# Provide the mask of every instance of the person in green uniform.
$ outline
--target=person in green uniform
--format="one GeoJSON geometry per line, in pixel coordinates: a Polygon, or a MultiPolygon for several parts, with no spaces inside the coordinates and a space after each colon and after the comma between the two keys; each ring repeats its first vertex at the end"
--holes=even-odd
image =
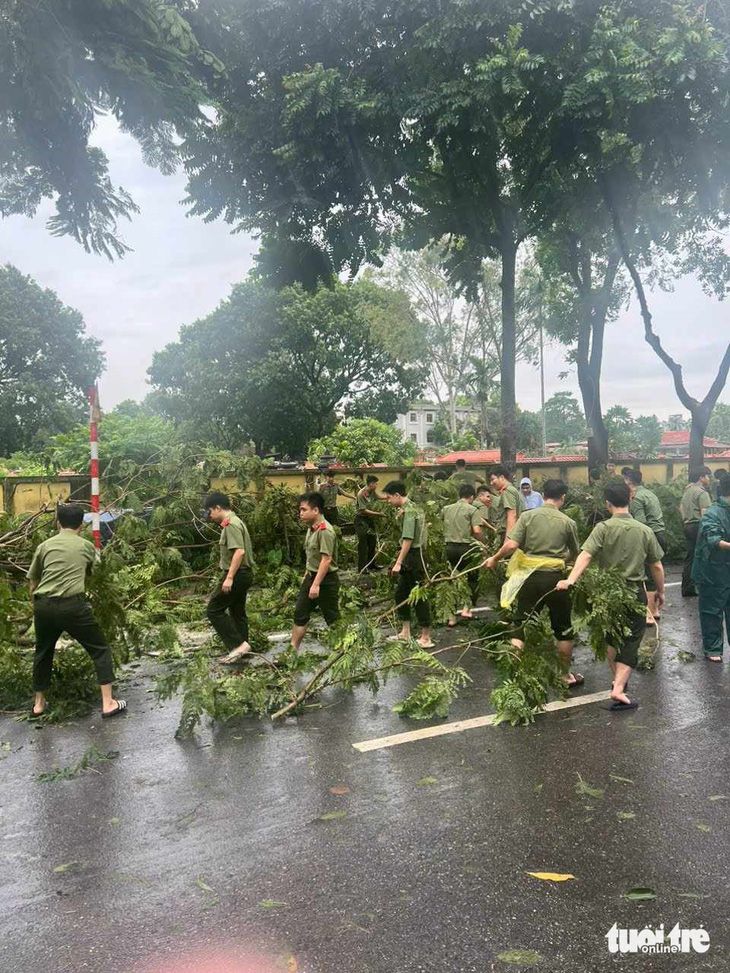
{"type": "Polygon", "coordinates": [[[480,484],[476,491],[474,505],[479,512],[481,519],[481,526],[486,531],[494,532],[494,507],[493,505],[495,498],[489,486],[485,484],[480,484]]]}
{"type": "Polygon", "coordinates": [[[377,492],[378,477],[371,474],[366,479],[366,486],[357,492],[356,499],[355,529],[358,539],[358,572],[383,570],[380,566],[375,563],[375,558],[377,542],[376,525],[377,519],[383,517],[384,513],[374,508],[374,501],[386,498],[377,492]]]}
{"type": "Polygon", "coordinates": [[[205,496],[204,505],[209,520],[221,527],[219,543],[219,566],[223,574],[207,605],[207,618],[229,653],[221,660],[228,665],[252,653],[248,638],[249,633],[246,609],[247,594],[253,583],[254,560],[251,539],[245,523],[232,511],[229,498],[226,494],[214,491],[205,496]]]}
{"type": "Polygon", "coordinates": [[[458,485],[467,484],[471,486],[475,492],[480,484],[484,483],[484,479],[481,475],[467,469],[465,460],[460,458],[455,461],[455,470],[448,479],[458,485]]]}
{"type": "Polygon", "coordinates": [[[317,490],[324,499],[325,504],[324,517],[331,525],[340,526],[339,513],[337,506],[337,499],[339,495],[354,500],[354,496],[347,493],[335,482],[335,472],[329,469],[325,473],[326,478],[325,481],[320,481],[317,485],[317,490]]]}
{"type": "Polygon", "coordinates": [[[634,709],[638,704],[627,696],[626,689],[629,678],[638,661],[638,650],[645,632],[645,618],[646,594],[644,588],[644,580],[647,562],[656,583],[657,607],[661,610],[665,600],[662,550],[653,532],[645,525],[638,522],[629,514],[630,492],[626,483],[617,481],[605,487],[604,494],[610,518],[597,524],[585,542],[568,579],[557,582],[558,591],[569,590],[594,559],[603,570],[617,569],[628,585],[636,591],[637,602],[643,607],[641,613],[633,614],[625,621],[630,633],[613,645],[606,636],[607,657],[613,676],[611,709],[617,711],[634,709]]]}
{"type": "MultiPolygon", "coordinates": [[[[548,479],[543,485],[544,506],[525,511],[517,520],[499,551],[486,561],[486,568],[493,569],[502,558],[512,555],[519,547],[528,557],[548,558],[562,561],[564,565],[575,560],[580,549],[576,523],[562,512],[568,490],[567,484],[558,479],[548,479]]],[[[565,671],[565,682],[571,689],[584,683],[582,674],[570,672],[573,647],[570,592],[556,590],[557,583],[564,578],[564,568],[543,567],[533,571],[522,586],[517,597],[516,616],[518,622],[523,623],[532,613],[545,607],[549,610],[551,626],[557,643],[558,654],[565,671]]],[[[524,647],[524,635],[521,633],[511,640],[513,645],[520,650],[524,647]]]]}
{"type": "MultiPolygon", "coordinates": [[[[411,610],[407,600],[411,592],[426,576],[424,554],[427,536],[427,530],[424,511],[408,498],[405,484],[399,481],[391,481],[385,486],[384,491],[387,502],[401,512],[401,547],[391,571],[397,582],[395,597],[396,610],[401,622],[401,632],[388,638],[392,641],[409,641],[411,637],[411,610]]],[[[416,616],[421,628],[418,644],[424,648],[432,648],[430,606],[426,599],[416,602],[415,609],[416,616]]]]}
{"type": "Polygon", "coordinates": [[[490,481],[493,491],[497,494],[492,503],[492,507],[495,526],[501,534],[503,540],[513,527],[517,519],[525,509],[523,499],[519,491],[515,488],[510,479],[510,474],[507,468],[501,464],[497,464],[490,469],[490,481]]]}
{"type": "Polygon", "coordinates": [[[76,504],[58,504],[56,517],[59,532],[39,544],[34,553],[27,575],[33,602],[35,637],[36,642],[33,669],[34,701],[29,718],[39,718],[47,709],[46,695],[50,686],[56,644],[63,631],[79,642],[94,662],[101,693],[103,719],[126,713],[126,700],[114,698],[112,690],[115,676],[111,649],[85,597],[86,580],[96,560],[96,553],[93,543],[79,536],[83,528],[84,508],[76,504]]]}
{"type": "Polygon", "coordinates": [[[711,503],[709,488],[711,472],[706,466],[689,469],[689,483],[684,492],[680,506],[680,511],[686,543],[686,553],[683,570],[681,590],[682,597],[697,597],[697,591],[692,581],[692,569],[694,558],[694,552],[701,520],[711,503]]]}
{"type": "Polygon", "coordinates": [[[339,604],[338,541],[334,528],[324,517],[325,503],[320,492],[310,492],[299,496],[299,518],[307,527],[305,542],[305,553],[306,569],[295,606],[294,621],[291,638],[293,647],[298,650],[304,637],[313,610],[318,607],[329,627],[340,619],[339,604]]]}
{"type": "Polygon", "coordinates": [[[728,639],[730,639],[730,476],[726,475],[718,480],[719,499],[707,509],[700,521],[694,557],[692,578],[698,589],[700,621],[705,658],[713,662],[722,662],[724,645],[723,620],[728,639]]]}
{"type": "MultiPolygon", "coordinates": [[[[458,501],[443,508],[445,549],[446,557],[454,573],[475,567],[475,556],[478,552],[473,540],[483,541],[484,536],[482,526],[482,515],[479,509],[474,506],[474,488],[467,483],[460,485],[458,501]]],[[[470,619],[474,617],[471,609],[477,604],[479,584],[479,571],[473,569],[466,575],[472,599],[460,612],[461,618],[470,619]]],[[[457,624],[457,615],[452,615],[447,625],[452,628],[457,624]]]]}
{"type": "MultiPolygon", "coordinates": [[[[668,546],[663,512],[658,497],[643,485],[643,477],[641,471],[634,469],[629,469],[623,477],[629,487],[631,495],[630,512],[635,519],[649,527],[654,533],[664,555],[668,546]]],[[[647,574],[645,582],[648,600],[646,621],[649,626],[660,620],[660,614],[656,606],[656,590],[651,572],[647,570],[647,574]]]]}

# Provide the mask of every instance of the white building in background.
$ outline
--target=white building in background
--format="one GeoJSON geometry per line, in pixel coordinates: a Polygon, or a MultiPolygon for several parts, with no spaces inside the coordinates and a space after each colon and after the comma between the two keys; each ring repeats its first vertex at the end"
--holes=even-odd
{"type": "MultiPolygon", "coordinates": [[[[420,450],[432,445],[433,427],[438,421],[441,414],[441,407],[435,403],[419,401],[411,405],[406,413],[396,417],[395,427],[400,430],[406,440],[410,439],[420,450]]],[[[457,407],[455,411],[458,429],[470,420],[479,419],[479,413],[472,409],[464,407],[457,407]]],[[[446,414],[443,421],[448,422],[446,414]]]]}

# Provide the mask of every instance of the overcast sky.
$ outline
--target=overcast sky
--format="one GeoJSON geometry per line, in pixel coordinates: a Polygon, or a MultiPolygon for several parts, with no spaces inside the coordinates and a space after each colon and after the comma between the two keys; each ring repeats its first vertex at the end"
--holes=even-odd
{"type": "MultiPolygon", "coordinates": [[[[164,176],[144,165],[135,141],[119,132],[114,121],[102,118],[94,141],[109,155],[112,180],[129,191],[142,211],[131,222],[122,225],[123,238],[134,252],[111,264],[106,258],[87,254],[70,238],[53,238],[44,227],[52,208],[48,206],[33,219],[14,217],[0,221],[0,263],[11,263],[57,293],[62,301],[82,311],[89,332],[102,339],[107,356],[107,370],[100,383],[101,405],[107,410],[125,398],[142,399],[149,389],[145,376],[154,351],[176,338],[179,327],[209,313],[249,271],[257,242],[242,234],[232,235],[224,222],[208,224],[184,214],[184,175],[164,176]]],[[[657,292],[650,299],[656,328],[669,352],[683,364],[689,391],[702,398],[706,393],[730,335],[730,306],[705,297],[694,280],[684,279],[671,295],[657,292]]],[[[655,414],[661,418],[680,411],[669,373],[645,343],[637,306],[633,305],[618,324],[608,329],[603,374],[603,407],[621,403],[635,414],[655,414]]],[[[550,348],[546,356],[547,394],[568,389],[578,392],[574,371],[563,381],[558,374],[568,369],[561,348],[550,348]]],[[[517,387],[520,406],[533,410],[540,407],[539,375],[529,366],[518,366],[517,387]]],[[[728,389],[722,399],[730,401],[728,389]]]]}

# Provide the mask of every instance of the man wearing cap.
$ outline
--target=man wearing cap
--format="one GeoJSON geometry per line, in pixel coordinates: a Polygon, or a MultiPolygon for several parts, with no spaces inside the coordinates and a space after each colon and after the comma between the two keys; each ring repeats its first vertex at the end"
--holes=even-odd
{"type": "Polygon", "coordinates": [[[527,510],[535,509],[542,506],[544,502],[542,495],[538,492],[533,490],[531,478],[524,476],[520,482],[520,490],[525,508],[527,510]]]}

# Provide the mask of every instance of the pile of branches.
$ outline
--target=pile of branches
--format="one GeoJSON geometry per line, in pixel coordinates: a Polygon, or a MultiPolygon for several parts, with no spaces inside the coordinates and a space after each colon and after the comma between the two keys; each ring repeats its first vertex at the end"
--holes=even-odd
{"type": "MultiPolygon", "coordinates": [[[[455,645],[429,652],[412,643],[388,642],[384,630],[394,627],[393,584],[386,571],[374,578],[356,574],[356,538],[344,537],[340,546],[342,622],[320,635],[319,651],[271,651],[270,633],[289,630],[302,571],[302,529],[298,521],[296,495],[283,487],[264,487],[265,468],[258,459],[216,452],[192,455],[181,448],[140,466],[131,464],[106,485],[105,507],[127,510],[105,547],[90,583],[90,600],[121,666],[147,653],[160,665],[155,687],[161,700],[182,693],[181,737],[190,734],[205,716],[218,721],[241,715],[282,717],[307,711],[329,687],[347,691],[364,685],[374,693],[395,676],[407,676],[411,689],[395,708],[401,715],[417,719],[444,717],[469,677],[461,662],[470,649],[486,651],[497,666],[500,682],[492,698],[500,717],[512,723],[531,721],[551,692],[559,695],[565,690],[545,618],[526,628],[526,650],[518,658],[508,641],[515,628],[508,616],[472,626],[470,635],[455,645]],[[235,477],[234,508],[249,525],[257,561],[254,587],[249,597],[250,641],[259,654],[253,663],[233,672],[217,662],[223,647],[210,635],[204,615],[206,596],[218,578],[218,531],[201,519],[200,500],[215,477],[235,477]],[[207,634],[188,647],[184,636],[197,628],[207,634]]],[[[36,545],[54,531],[52,509],[31,516],[0,521],[0,707],[24,710],[31,695],[32,611],[24,576],[36,545]]],[[[426,510],[428,578],[411,593],[410,602],[429,599],[435,624],[441,624],[468,600],[467,572],[475,567],[454,573],[445,559],[441,508],[456,499],[456,486],[412,473],[408,492],[426,510]]],[[[93,669],[83,650],[69,646],[59,653],[47,721],[84,713],[98,693],[93,669]]],[[[611,609],[630,598],[620,579],[588,571],[576,602],[577,623],[590,632],[595,645],[620,615],[611,609]]],[[[393,563],[399,546],[400,526],[396,512],[389,508],[379,524],[378,560],[384,565],[393,563]]],[[[481,570],[482,593],[496,602],[502,576],[481,570]]],[[[496,549],[497,539],[490,534],[480,554],[485,557],[496,549]]]]}

